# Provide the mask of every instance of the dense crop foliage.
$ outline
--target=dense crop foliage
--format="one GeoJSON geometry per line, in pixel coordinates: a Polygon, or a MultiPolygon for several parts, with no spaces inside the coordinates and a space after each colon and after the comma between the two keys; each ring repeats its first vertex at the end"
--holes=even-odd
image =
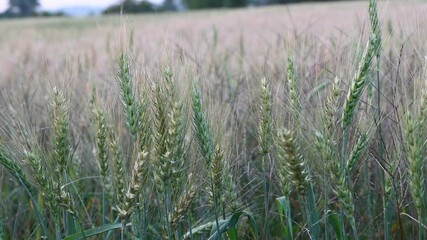
{"type": "MultiPolygon", "coordinates": [[[[101,60],[88,48],[75,59],[65,57],[63,61],[51,62],[38,55],[25,55],[20,68],[3,73],[0,108],[0,239],[316,239],[427,239],[426,190],[425,181],[427,96],[426,65],[422,56],[425,49],[413,39],[408,50],[401,45],[395,50],[393,23],[386,24],[379,16],[376,0],[370,0],[367,6],[367,26],[359,40],[340,44],[334,35],[321,47],[317,46],[319,39],[295,33],[293,41],[280,38],[273,52],[260,61],[245,45],[245,39],[241,36],[235,48],[223,50],[217,28],[211,30],[203,59],[176,43],[173,50],[165,48],[162,53],[148,54],[150,47],[142,48],[133,30],[128,31],[125,23],[113,43],[106,42],[108,70],[101,74],[93,70],[101,60]]],[[[73,56],[69,48],[64,56],[73,56]]],[[[86,29],[73,24],[80,32],[86,29]]]]}

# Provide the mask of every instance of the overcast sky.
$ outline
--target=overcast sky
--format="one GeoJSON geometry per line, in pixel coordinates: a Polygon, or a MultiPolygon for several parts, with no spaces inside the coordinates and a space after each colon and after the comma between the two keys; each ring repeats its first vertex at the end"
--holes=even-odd
{"type": "MultiPolygon", "coordinates": [[[[120,0],[39,0],[40,6],[41,4],[42,9],[47,10],[56,10],[64,7],[77,6],[86,6],[101,7],[105,7],[115,3],[120,2],[120,0]]],[[[2,12],[7,8],[9,0],[0,0],[0,12],[2,12]]],[[[158,3],[164,1],[162,0],[151,0],[149,1],[158,3]]]]}

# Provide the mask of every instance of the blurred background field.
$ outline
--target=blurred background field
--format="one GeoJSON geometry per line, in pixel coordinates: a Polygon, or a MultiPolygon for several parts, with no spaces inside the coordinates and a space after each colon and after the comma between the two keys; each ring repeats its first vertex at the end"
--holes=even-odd
{"type": "MultiPolygon", "coordinates": [[[[184,13],[170,13],[97,17],[83,18],[19,19],[8,21],[0,21],[1,40],[0,51],[2,60],[1,82],[11,81],[17,76],[15,71],[25,70],[27,74],[33,74],[30,69],[37,71],[46,68],[43,64],[53,64],[49,68],[51,72],[68,59],[78,65],[88,65],[91,74],[102,75],[111,75],[112,54],[115,54],[125,35],[133,31],[135,48],[140,52],[139,57],[146,60],[145,64],[149,65],[168,60],[173,62],[178,58],[170,58],[171,54],[185,54],[198,64],[212,59],[212,48],[215,47],[215,53],[230,58],[242,58],[240,50],[249,56],[249,64],[256,60],[258,65],[265,61],[275,62],[282,57],[286,49],[299,45],[303,48],[310,49],[313,56],[320,54],[322,58],[330,57],[348,45],[360,43],[366,36],[367,21],[366,2],[340,2],[304,4],[233,10],[207,10],[184,13]],[[22,66],[27,63],[35,64],[35,66],[22,66]],[[312,44],[303,46],[308,40],[312,44]]],[[[427,8],[423,2],[380,2],[379,14],[386,30],[388,25],[393,27],[393,36],[386,36],[384,40],[396,45],[393,50],[398,52],[400,43],[415,44],[423,38],[423,29],[427,8]],[[396,43],[392,37],[401,41],[396,43]]],[[[309,61],[315,64],[317,58],[310,58],[309,61]]]]}

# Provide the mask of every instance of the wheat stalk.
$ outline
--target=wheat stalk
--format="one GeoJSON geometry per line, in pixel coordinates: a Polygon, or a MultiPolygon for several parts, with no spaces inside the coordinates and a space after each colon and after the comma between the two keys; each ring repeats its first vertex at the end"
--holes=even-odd
{"type": "Polygon", "coordinates": [[[333,192],[336,196],[340,204],[351,224],[354,232],[356,228],[354,213],[354,202],[352,194],[348,186],[344,169],[341,165],[339,160],[338,153],[333,147],[337,145],[331,140],[324,137],[321,133],[317,133],[316,136],[317,140],[316,144],[322,156],[331,179],[334,185],[332,188],[333,192]]]}
{"type": "Polygon", "coordinates": [[[159,190],[162,191],[162,186],[166,183],[173,189],[179,188],[183,168],[185,152],[185,119],[183,113],[182,114],[183,108],[181,101],[178,99],[170,68],[164,69],[165,82],[164,86],[157,86],[155,93],[156,119],[156,149],[158,157],[157,171],[155,177],[159,187],[159,190]]]}
{"type": "MultiPolygon", "coordinates": [[[[208,121],[202,108],[202,104],[200,94],[197,88],[195,86],[192,91],[192,106],[194,115],[193,118],[194,129],[197,141],[202,154],[205,160],[206,169],[212,169],[212,163],[214,155],[213,137],[210,129],[208,121]]],[[[212,192],[213,196],[214,208],[213,209],[215,217],[215,221],[217,229],[219,229],[218,206],[218,198],[215,193],[214,182],[214,176],[210,173],[210,191],[212,192]]]]}

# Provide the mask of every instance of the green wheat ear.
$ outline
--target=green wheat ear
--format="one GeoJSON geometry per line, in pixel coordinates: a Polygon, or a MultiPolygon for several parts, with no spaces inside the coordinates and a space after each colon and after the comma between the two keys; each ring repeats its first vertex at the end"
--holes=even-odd
{"type": "Polygon", "coordinates": [[[95,118],[97,125],[96,141],[97,149],[97,155],[100,168],[100,170],[104,191],[107,189],[105,189],[108,185],[108,180],[109,156],[109,150],[107,142],[107,139],[108,129],[105,117],[105,113],[100,109],[96,109],[95,112],[95,118]]]}
{"type": "Polygon", "coordinates": [[[421,128],[421,133],[422,131],[423,133],[426,128],[427,118],[427,55],[424,60],[424,72],[422,77],[424,78],[421,88],[420,101],[418,109],[418,123],[421,128]]]}
{"type": "Polygon", "coordinates": [[[290,170],[288,169],[288,165],[286,162],[287,153],[284,147],[286,143],[286,139],[284,137],[283,130],[278,132],[275,141],[275,146],[277,157],[276,155],[275,161],[276,159],[277,173],[279,182],[281,189],[281,191],[285,197],[290,195],[292,189],[291,186],[290,170]]]}
{"type": "Polygon", "coordinates": [[[371,29],[371,33],[375,34],[377,43],[376,42],[378,49],[381,48],[382,37],[381,36],[381,29],[379,23],[377,3],[377,0],[369,0],[369,16],[371,29]]]}
{"type": "Polygon", "coordinates": [[[121,91],[122,99],[122,103],[124,107],[124,111],[126,119],[126,123],[129,130],[131,134],[135,137],[138,129],[138,106],[134,96],[133,89],[132,81],[130,71],[129,62],[128,58],[125,54],[121,54],[118,61],[118,68],[117,73],[119,86],[121,91]]]}
{"type": "Polygon", "coordinates": [[[353,117],[357,104],[361,96],[362,92],[368,81],[369,68],[377,50],[377,41],[375,35],[371,35],[367,50],[365,52],[360,63],[358,70],[352,81],[343,109],[344,109],[342,119],[342,128],[345,129],[349,126],[353,117]]]}
{"type": "Polygon", "coordinates": [[[28,190],[32,191],[32,187],[29,179],[26,177],[24,172],[21,166],[16,162],[12,159],[11,155],[7,149],[3,146],[1,142],[0,143],[0,165],[6,168],[9,173],[25,186],[28,190]]]}
{"type": "Polygon", "coordinates": [[[359,138],[356,144],[350,154],[350,155],[346,168],[347,173],[350,173],[356,165],[360,158],[364,152],[368,144],[369,140],[368,133],[363,133],[359,138]]]}
{"type": "MultiPolygon", "coordinates": [[[[351,224],[355,230],[354,204],[354,201],[352,193],[348,186],[344,169],[341,164],[338,160],[339,159],[338,154],[335,148],[336,144],[330,139],[326,138],[321,133],[317,133],[316,135],[317,143],[316,141],[317,147],[319,151],[325,164],[327,170],[330,176],[331,181],[333,185],[332,189],[340,204],[351,224]]],[[[360,157],[360,148],[361,143],[355,148],[358,153],[354,153],[354,155],[359,155],[360,157]]],[[[364,134],[358,141],[363,143],[365,142],[364,134]]],[[[354,158],[357,160],[355,156],[354,158]]]]}
{"type": "Polygon", "coordinates": [[[292,109],[292,117],[295,125],[298,126],[299,124],[299,119],[301,110],[300,97],[298,83],[296,79],[295,73],[295,69],[293,60],[289,55],[287,62],[288,62],[287,67],[287,80],[288,88],[290,96],[290,100],[292,109]]]}
{"type": "Polygon", "coordinates": [[[109,131],[108,140],[108,144],[110,147],[112,154],[113,163],[114,167],[114,189],[116,193],[116,201],[117,203],[121,203],[125,197],[125,172],[122,154],[122,151],[119,139],[116,135],[116,133],[110,127],[109,131]]]}
{"type": "Polygon", "coordinates": [[[56,88],[53,88],[53,92],[51,97],[50,104],[51,109],[52,113],[54,138],[54,159],[57,161],[55,170],[59,178],[64,173],[69,162],[70,155],[71,149],[71,141],[69,121],[69,104],[65,98],[62,92],[56,88]]]}
{"type": "Polygon", "coordinates": [[[325,134],[332,137],[335,131],[336,121],[336,115],[338,111],[337,103],[340,96],[340,91],[339,87],[340,81],[338,77],[335,77],[335,79],[332,86],[331,92],[328,96],[326,100],[326,103],[324,108],[322,120],[324,128],[324,134],[325,134]]]}
{"type": "Polygon", "coordinates": [[[358,102],[362,94],[364,88],[367,84],[369,75],[369,69],[374,57],[377,56],[381,46],[381,37],[379,34],[378,18],[376,14],[376,4],[374,0],[370,0],[370,4],[369,9],[371,24],[371,31],[366,49],[359,64],[358,69],[352,81],[343,107],[342,124],[342,128],[345,130],[350,124],[352,119],[358,102]]]}
{"type": "Polygon", "coordinates": [[[271,117],[272,111],[272,100],[270,87],[265,77],[261,79],[260,94],[260,98],[261,102],[259,111],[260,113],[260,118],[258,126],[258,142],[260,150],[261,155],[265,156],[270,153],[272,136],[272,121],[271,117]]]}
{"type": "Polygon", "coordinates": [[[195,199],[197,190],[195,186],[191,182],[191,174],[189,177],[190,181],[189,184],[185,190],[180,197],[175,207],[170,215],[168,220],[172,231],[176,230],[179,223],[184,220],[184,218],[190,208],[192,203],[195,199]]]}
{"type": "MultiPolygon", "coordinates": [[[[292,132],[286,129],[285,129],[278,133],[281,147],[282,156],[286,165],[285,169],[289,171],[289,178],[300,195],[304,196],[305,195],[310,182],[310,177],[308,169],[306,162],[302,154],[295,138],[295,133],[292,132]]],[[[283,177],[285,181],[286,181],[286,177],[283,177]]]]}
{"type": "Polygon", "coordinates": [[[422,150],[423,140],[419,138],[419,128],[413,116],[409,112],[406,117],[405,122],[404,130],[406,138],[406,145],[409,164],[410,191],[415,204],[416,209],[420,219],[423,220],[423,199],[425,191],[425,183],[423,173],[423,166],[424,154],[422,150]]]}
{"type": "Polygon", "coordinates": [[[54,181],[51,175],[48,174],[49,172],[46,167],[43,163],[41,158],[36,153],[24,150],[23,161],[24,166],[27,168],[27,172],[33,183],[38,189],[40,191],[50,213],[56,221],[59,219],[61,213],[57,199],[60,195],[58,192],[59,188],[56,186],[59,186],[58,182],[59,180],[54,181]]]}
{"type": "Polygon", "coordinates": [[[148,152],[139,152],[133,166],[132,173],[127,191],[124,198],[117,208],[118,209],[120,220],[124,221],[130,217],[134,213],[134,209],[138,206],[138,199],[144,186],[147,179],[148,165],[148,152]]]}
{"type": "Polygon", "coordinates": [[[213,197],[215,191],[215,196],[219,199],[223,198],[222,194],[224,189],[223,187],[224,181],[223,182],[224,174],[224,164],[223,166],[224,160],[224,153],[220,146],[218,144],[215,148],[215,150],[211,168],[211,172],[213,180],[213,193],[210,188],[207,190],[209,194],[209,204],[214,207],[214,201],[213,197]]]}
{"type": "Polygon", "coordinates": [[[210,169],[212,162],[214,153],[213,144],[212,134],[206,117],[204,112],[202,108],[202,102],[199,90],[194,87],[192,93],[192,105],[194,116],[193,120],[195,133],[201,152],[204,157],[206,161],[207,169],[210,169]]]}

